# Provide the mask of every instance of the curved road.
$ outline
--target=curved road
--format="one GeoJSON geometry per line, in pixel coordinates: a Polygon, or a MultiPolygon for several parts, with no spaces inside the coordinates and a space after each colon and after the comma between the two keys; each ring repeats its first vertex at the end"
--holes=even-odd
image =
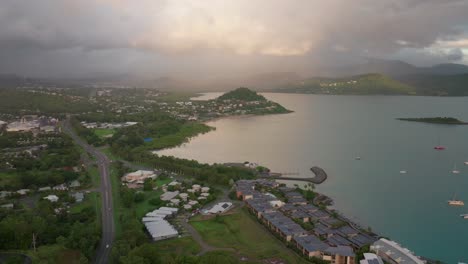
{"type": "Polygon", "coordinates": [[[102,215],[102,234],[99,247],[96,253],[95,262],[99,264],[108,262],[113,241],[115,236],[113,212],[112,193],[112,189],[109,172],[110,162],[106,155],[88,144],[77,135],[71,126],[69,118],[63,123],[63,132],[69,134],[75,142],[91,155],[95,157],[98,167],[100,173],[101,181],[100,189],[102,201],[101,205],[102,215]]]}

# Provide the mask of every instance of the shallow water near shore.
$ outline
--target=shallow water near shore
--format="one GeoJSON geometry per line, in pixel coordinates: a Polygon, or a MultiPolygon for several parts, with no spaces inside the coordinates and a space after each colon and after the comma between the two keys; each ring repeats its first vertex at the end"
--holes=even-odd
{"type": "Polygon", "coordinates": [[[281,94],[265,93],[266,97],[294,111],[290,114],[222,119],[207,123],[217,129],[195,138],[181,147],[160,151],[159,153],[211,163],[252,161],[264,165],[276,172],[298,172],[303,177],[313,176],[310,171],[311,166],[321,166],[330,177],[316,189],[333,198],[337,209],[349,218],[365,227],[370,226],[373,231],[397,241],[417,254],[451,263],[468,262],[468,220],[463,220],[459,215],[468,212],[468,207],[449,207],[446,202],[454,195],[468,203],[468,167],[462,163],[468,160],[468,126],[442,125],[400,121],[395,119],[401,117],[425,117],[446,116],[468,121],[468,97],[368,96],[338,96],[281,94]],[[448,149],[438,152],[432,148],[440,142],[448,149]],[[455,164],[461,174],[451,174],[455,164]],[[407,174],[401,174],[400,170],[406,170],[407,174]],[[362,160],[355,160],[358,155],[362,160]]]}

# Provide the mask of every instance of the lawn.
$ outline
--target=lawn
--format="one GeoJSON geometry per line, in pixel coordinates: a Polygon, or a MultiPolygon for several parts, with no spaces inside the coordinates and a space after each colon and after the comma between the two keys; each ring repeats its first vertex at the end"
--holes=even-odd
{"type": "Polygon", "coordinates": [[[6,186],[14,184],[15,181],[18,176],[17,174],[13,172],[14,173],[6,173],[0,172],[0,190],[4,190],[6,186]]]}
{"type": "Polygon", "coordinates": [[[106,137],[115,133],[116,131],[115,129],[99,128],[97,129],[93,129],[93,131],[98,137],[102,139],[106,137]]]}
{"type": "Polygon", "coordinates": [[[149,203],[149,200],[159,197],[162,193],[161,189],[156,191],[146,191],[145,194],[145,200],[141,202],[134,204],[135,206],[135,210],[137,218],[139,219],[145,215],[147,213],[157,208],[153,205],[149,203]]]}
{"type": "Polygon", "coordinates": [[[190,222],[208,244],[218,247],[235,248],[240,255],[246,256],[251,260],[256,261],[260,261],[264,259],[281,259],[285,260],[289,263],[309,263],[291,250],[286,248],[285,244],[272,235],[268,230],[256,221],[254,217],[248,213],[247,209],[243,208],[233,215],[221,216],[218,220],[214,218],[203,221],[192,221],[190,222]]]}
{"type": "Polygon", "coordinates": [[[154,243],[155,250],[159,251],[162,254],[188,255],[196,255],[201,249],[199,245],[190,237],[181,237],[183,238],[178,238],[161,241],[154,243]]]}

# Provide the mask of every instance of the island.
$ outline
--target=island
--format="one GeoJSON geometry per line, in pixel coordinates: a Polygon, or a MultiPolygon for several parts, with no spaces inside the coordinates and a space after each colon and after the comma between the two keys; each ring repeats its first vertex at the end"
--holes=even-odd
{"type": "Polygon", "coordinates": [[[403,121],[418,122],[436,124],[455,125],[467,125],[468,123],[452,117],[430,117],[426,118],[396,118],[399,120],[403,121]]]}
{"type": "Polygon", "coordinates": [[[215,103],[224,115],[254,115],[277,114],[288,113],[292,112],[281,105],[275,102],[269,101],[263,96],[254,91],[244,87],[241,87],[234,90],[228,92],[222,95],[216,99],[211,102],[215,103]]]}

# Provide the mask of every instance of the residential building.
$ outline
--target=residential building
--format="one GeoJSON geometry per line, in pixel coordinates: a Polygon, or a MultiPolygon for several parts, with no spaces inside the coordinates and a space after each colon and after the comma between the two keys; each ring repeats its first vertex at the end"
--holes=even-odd
{"type": "Polygon", "coordinates": [[[386,238],[382,238],[372,244],[370,248],[373,251],[385,261],[389,263],[397,264],[401,263],[410,264],[425,264],[425,262],[416,256],[408,249],[403,247],[397,243],[393,241],[385,239],[386,238]]]}

